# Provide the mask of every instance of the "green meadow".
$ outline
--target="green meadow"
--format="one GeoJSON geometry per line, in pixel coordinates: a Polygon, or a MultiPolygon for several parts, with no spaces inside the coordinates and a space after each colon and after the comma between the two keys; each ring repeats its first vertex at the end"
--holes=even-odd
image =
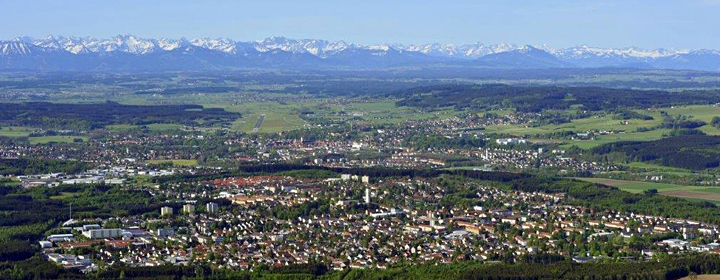
{"type": "Polygon", "coordinates": [[[151,164],[164,164],[168,163],[171,164],[175,166],[197,166],[198,162],[194,159],[174,159],[170,160],[162,159],[159,159],[155,160],[147,160],[146,163],[151,164]]]}

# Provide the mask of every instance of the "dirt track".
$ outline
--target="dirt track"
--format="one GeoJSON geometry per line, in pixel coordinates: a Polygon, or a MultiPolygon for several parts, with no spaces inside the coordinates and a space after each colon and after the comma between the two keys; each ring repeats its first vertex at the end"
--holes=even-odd
{"type": "Polygon", "coordinates": [[[638,182],[620,180],[610,179],[605,179],[595,182],[597,183],[606,185],[611,186],[619,186],[626,185],[635,184],[638,182]]]}
{"type": "Polygon", "coordinates": [[[696,191],[682,190],[675,190],[673,191],[668,191],[660,193],[663,195],[675,197],[700,199],[709,200],[720,201],[720,194],[696,191]]]}
{"type": "MultiPolygon", "coordinates": [[[[720,280],[720,275],[714,274],[708,274],[706,275],[697,275],[697,276],[696,280],[720,280]]],[[[692,278],[690,277],[685,277],[683,278],[678,279],[680,280],[689,280],[692,278]]]]}

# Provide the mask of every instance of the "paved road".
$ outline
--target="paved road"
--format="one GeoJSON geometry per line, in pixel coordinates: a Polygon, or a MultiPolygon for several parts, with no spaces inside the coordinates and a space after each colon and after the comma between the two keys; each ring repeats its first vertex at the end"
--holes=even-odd
{"type": "Polygon", "coordinates": [[[264,121],[265,117],[265,114],[261,114],[256,123],[254,129],[253,127],[253,132],[258,132],[261,126],[264,121]]]}

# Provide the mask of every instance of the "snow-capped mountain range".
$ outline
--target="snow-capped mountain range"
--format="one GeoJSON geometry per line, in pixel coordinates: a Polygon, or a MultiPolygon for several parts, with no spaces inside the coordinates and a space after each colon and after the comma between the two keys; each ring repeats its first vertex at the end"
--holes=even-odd
{"type": "Polygon", "coordinates": [[[323,69],[338,68],[379,68],[413,66],[448,66],[506,68],[559,68],[618,67],[720,71],[720,51],[703,49],[695,50],[654,49],[648,50],[634,48],[616,49],[591,47],[586,45],[569,48],[556,49],[543,45],[539,46],[506,44],[438,44],[403,45],[399,44],[367,45],[312,39],[291,39],[283,37],[271,37],[251,43],[226,39],[166,39],[142,38],[130,35],[121,35],[105,39],[53,36],[37,39],[25,37],[0,42],[0,70],[35,70],[112,71],[217,70],[222,69],[267,68],[323,69]]]}

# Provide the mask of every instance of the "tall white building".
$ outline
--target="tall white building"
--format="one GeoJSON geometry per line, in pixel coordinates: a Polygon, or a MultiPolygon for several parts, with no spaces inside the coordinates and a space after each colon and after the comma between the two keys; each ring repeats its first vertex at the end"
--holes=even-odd
{"type": "Polygon", "coordinates": [[[161,208],[161,216],[169,216],[173,214],[173,208],[169,207],[170,206],[166,206],[161,208]]]}
{"type": "Polygon", "coordinates": [[[366,175],[364,176],[362,176],[361,179],[362,183],[369,184],[370,182],[370,177],[366,175]]]}
{"type": "Polygon", "coordinates": [[[194,214],[195,212],[195,206],[191,204],[185,204],[183,207],[183,212],[187,214],[194,214]]]}
{"type": "Polygon", "coordinates": [[[371,203],[370,194],[370,188],[366,188],[365,191],[365,198],[364,196],[365,203],[369,205],[371,203]]]}
{"type": "Polygon", "coordinates": [[[214,202],[210,202],[206,204],[206,208],[208,213],[216,213],[218,210],[218,204],[214,202]]]}

